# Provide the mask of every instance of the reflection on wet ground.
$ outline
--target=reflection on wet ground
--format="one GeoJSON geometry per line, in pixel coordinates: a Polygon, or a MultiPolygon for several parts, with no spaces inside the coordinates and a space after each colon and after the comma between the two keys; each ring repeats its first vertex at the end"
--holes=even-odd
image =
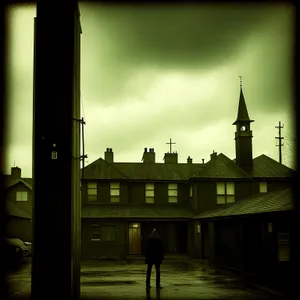
{"type": "MultiPolygon", "coordinates": [[[[108,299],[106,300],[130,299],[206,299],[280,299],[270,293],[247,286],[242,280],[218,269],[202,264],[191,259],[166,261],[161,266],[161,284],[164,286],[162,290],[155,290],[155,270],[152,271],[151,283],[152,289],[145,289],[145,282],[147,264],[146,266],[143,261],[128,262],[104,261],[93,261],[83,262],[81,272],[81,291],[82,299],[108,299]]],[[[30,263],[21,270],[10,275],[11,293],[18,295],[30,295],[30,279],[31,268],[30,263]]],[[[17,299],[15,296],[11,299],[17,299]]]]}

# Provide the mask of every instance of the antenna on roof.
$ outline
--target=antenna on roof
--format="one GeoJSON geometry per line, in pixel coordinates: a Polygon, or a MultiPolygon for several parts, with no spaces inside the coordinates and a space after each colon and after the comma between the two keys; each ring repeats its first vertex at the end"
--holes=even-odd
{"type": "Polygon", "coordinates": [[[15,166],[15,159],[14,161],[14,168],[15,166]]]}

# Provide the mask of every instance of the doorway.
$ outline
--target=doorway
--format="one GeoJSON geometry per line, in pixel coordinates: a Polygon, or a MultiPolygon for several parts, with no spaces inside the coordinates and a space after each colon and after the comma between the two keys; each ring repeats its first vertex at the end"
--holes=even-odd
{"type": "Polygon", "coordinates": [[[129,226],[129,231],[128,238],[129,236],[128,245],[129,245],[128,252],[129,255],[140,255],[141,253],[141,228],[140,223],[130,223],[129,226]]]}

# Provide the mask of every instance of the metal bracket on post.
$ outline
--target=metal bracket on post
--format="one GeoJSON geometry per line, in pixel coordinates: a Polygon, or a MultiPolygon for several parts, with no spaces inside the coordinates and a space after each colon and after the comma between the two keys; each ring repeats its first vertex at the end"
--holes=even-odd
{"type": "Polygon", "coordinates": [[[85,162],[85,158],[87,158],[87,155],[85,154],[84,141],[84,126],[86,123],[84,120],[83,116],[81,119],[73,118],[73,120],[80,122],[82,126],[81,129],[82,127],[82,149],[83,155],[78,158],[83,161],[82,168],[82,173],[81,180],[85,179],[84,178],[84,172],[85,162]]]}

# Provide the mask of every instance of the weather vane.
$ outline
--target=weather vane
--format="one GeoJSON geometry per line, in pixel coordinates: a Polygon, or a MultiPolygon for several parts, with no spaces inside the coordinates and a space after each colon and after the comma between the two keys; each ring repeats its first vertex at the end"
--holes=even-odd
{"type": "Polygon", "coordinates": [[[242,76],[239,76],[240,80],[240,86],[242,89],[242,76]]]}

